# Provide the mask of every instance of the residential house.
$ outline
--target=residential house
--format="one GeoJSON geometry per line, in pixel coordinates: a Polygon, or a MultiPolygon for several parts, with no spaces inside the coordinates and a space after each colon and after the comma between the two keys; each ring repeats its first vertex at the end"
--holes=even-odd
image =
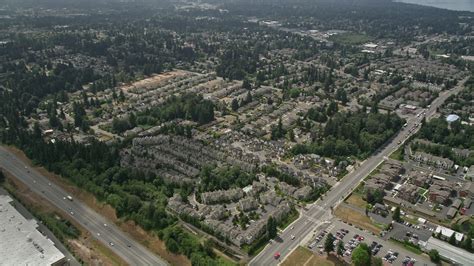
{"type": "Polygon", "coordinates": [[[463,203],[464,208],[469,209],[471,206],[472,202],[471,198],[466,198],[463,203]]]}
{"type": "Polygon", "coordinates": [[[288,184],[284,182],[280,182],[279,187],[282,192],[287,195],[292,196],[297,189],[297,188],[288,184]]]}
{"type": "Polygon", "coordinates": [[[295,191],[294,196],[296,199],[300,200],[304,200],[308,198],[311,195],[312,189],[310,186],[305,186],[295,191]]]}
{"type": "Polygon", "coordinates": [[[432,181],[431,176],[432,175],[426,172],[416,171],[412,171],[411,173],[410,171],[409,177],[410,179],[413,184],[419,187],[425,187],[423,188],[429,187],[432,181]]]}
{"type": "Polygon", "coordinates": [[[454,165],[453,161],[449,159],[437,156],[432,155],[427,153],[417,151],[415,154],[411,155],[411,158],[416,161],[424,164],[431,165],[438,168],[448,170],[446,169],[451,169],[454,165]]]}
{"type": "Polygon", "coordinates": [[[265,193],[260,195],[260,199],[263,204],[267,204],[271,205],[275,207],[278,206],[283,199],[279,196],[277,195],[275,191],[269,191],[265,193]]]}
{"type": "Polygon", "coordinates": [[[457,210],[461,207],[462,203],[461,199],[457,198],[459,199],[457,199],[452,203],[451,207],[455,208],[457,210]]]}
{"type": "Polygon", "coordinates": [[[428,193],[430,201],[442,204],[448,204],[450,200],[451,195],[455,192],[454,187],[455,189],[455,183],[444,180],[439,180],[435,179],[434,181],[433,179],[433,184],[429,187],[429,191],[428,193]]]}
{"type": "Polygon", "coordinates": [[[457,209],[453,207],[450,207],[446,215],[448,217],[446,218],[452,219],[456,216],[457,212],[457,209]]]}
{"type": "Polygon", "coordinates": [[[201,194],[201,200],[203,204],[213,204],[232,201],[236,201],[242,198],[243,198],[244,194],[243,190],[239,188],[235,188],[235,189],[224,190],[220,190],[209,192],[205,192],[201,194]]]}
{"type": "Polygon", "coordinates": [[[365,181],[365,188],[369,190],[388,190],[392,188],[393,186],[392,181],[391,183],[392,177],[388,176],[389,175],[379,173],[379,174],[374,175],[371,179],[365,181]]]}
{"type": "Polygon", "coordinates": [[[213,206],[212,210],[209,215],[208,218],[215,220],[219,220],[223,219],[227,216],[227,212],[226,207],[225,209],[222,205],[218,205],[214,207],[213,206]]]}
{"type": "Polygon", "coordinates": [[[474,185],[472,181],[467,181],[464,185],[459,192],[459,195],[462,197],[469,198],[473,198],[474,196],[474,185]]]}
{"type": "Polygon", "coordinates": [[[418,187],[412,184],[405,184],[399,189],[399,193],[398,196],[403,199],[413,204],[417,202],[419,197],[418,191],[418,187]]]}
{"type": "Polygon", "coordinates": [[[378,203],[377,203],[373,206],[372,211],[373,212],[380,215],[385,216],[388,214],[388,210],[386,206],[382,204],[378,203]]]}
{"type": "Polygon", "coordinates": [[[254,198],[248,197],[240,200],[238,204],[239,204],[240,209],[245,212],[252,210],[258,209],[259,205],[258,203],[254,198]]]}
{"type": "Polygon", "coordinates": [[[474,165],[473,165],[471,166],[470,166],[466,173],[465,178],[467,180],[474,180],[474,165]]]}

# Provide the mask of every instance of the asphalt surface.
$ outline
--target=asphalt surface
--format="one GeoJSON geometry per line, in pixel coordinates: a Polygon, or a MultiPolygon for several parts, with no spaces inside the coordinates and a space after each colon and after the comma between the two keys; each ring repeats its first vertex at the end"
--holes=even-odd
{"type": "MultiPolygon", "coordinates": [[[[54,242],[55,247],[65,255],[66,261],[65,266],[82,266],[76,259],[69,251],[44,224],[40,222],[38,222],[38,226],[37,229],[45,236],[54,242]]],[[[29,220],[36,220],[37,222],[39,220],[34,216],[18,201],[5,190],[0,187],[0,195],[8,195],[13,200],[11,203],[18,212],[24,217],[29,220]]]]}
{"type": "MultiPolygon", "coordinates": [[[[273,241],[265,247],[266,248],[250,261],[249,265],[277,265],[308,237],[316,227],[327,221],[332,217],[331,208],[335,208],[348,195],[358,186],[360,182],[392,153],[400,147],[408,138],[419,130],[423,115],[415,116],[407,120],[407,126],[402,128],[394,137],[377,152],[363,162],[355,170],[348,174],[325,194],[324,197],[312,204],[305,210],[301,214],[299,219],[289,226],[273,241]],[[278,251],[280,254],[280,259],[275,259],[274,256],[278,251]]],[[[451,90],[442,92],[431,104],[430,108],[426,110],[425,115],[428,121],[436,112],[438,107],[451,95],[460,91],[463,86],[458,86],[451,90]]],[[[459,84],[465,84],[463,79],[459,84]]],[[[423,112],[418,109],[417,113],[423,112]]]]}
{"type": "MultiPolygon", "coordinates": [[[[422,256],[406,250],[402,247],[390,241],[385,240],[378,237],[373,234],[346,224],[339,221],[335,221],[331,223],[332,229],[327,231],[331,232],[335,236],[337,231],[340,229],[347,229],[349,232],[342,240],[345,245],[356,234],[364,237],[363,243],[365,243],[370,246],[373,241],[383,245],[383,246],[375,256],[383,258],[387,254],[389,250],[399,252],[399,255],[392,265],[403,265],[402,260],[407,256],[416,259],[416,265],[428,265],[432,266],[436,265],[432,263],[427,256],[422,256]]],[[[351,255],[349,255],[343,257],[349,264],[351,261],[351,255]]],[[[319,242],[319,245],[324,245],[326,237],[319,242]]],[[[312,249],[321,251],[321,248],[315,247],[312,249]]]]}
{"type": "Polygon", "coordinates": [[[122,231],[111,222],[78,200],[72,194],[73,201],[66,199],[69,194],[61,188],[48,180],[48,178],[31,168],[13,154],[3,147],[0,147],[0,166],[20,180],[34,192],[44,197],[57,207],[66,213],[74,220],[90,232],[92,236],[107,246],[112,250],[130,265],[168,265],[168,263],[134,240],[128,235],[122,231]]]}

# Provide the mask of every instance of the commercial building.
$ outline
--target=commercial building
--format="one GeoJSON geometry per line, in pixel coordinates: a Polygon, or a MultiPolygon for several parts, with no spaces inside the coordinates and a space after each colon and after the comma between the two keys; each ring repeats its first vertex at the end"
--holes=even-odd
{"type": "Polygon", "coordinates": [[[474,254],[462,249],[449,244],[446,242],[435,238],[431,236],[425,244],[423,248],[427,251],[434,249],[438,251],[441,257],[447,260],[456,265],[471,265],[474,260],[474,254]]]}
{"type": "Polygon", "coordinates": [[[38,225],[36,220],[28,220],[11,205],[12,199],[6,195],[0,195],[0,256],[2,265],[59,265],[64,262],[65,257],[55,246],[53,242],[37,230],[38,225]]]}

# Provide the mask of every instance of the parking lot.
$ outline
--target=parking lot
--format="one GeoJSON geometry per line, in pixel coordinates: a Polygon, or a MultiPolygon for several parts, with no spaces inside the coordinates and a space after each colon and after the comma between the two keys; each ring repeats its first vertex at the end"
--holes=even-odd
{"type": "Polygon", "coordinates": [[[414,225],[407,222],[402,223],[393,223],[393,229],[385,235],[384,239],[394,238],[402,241],[405,239],[415,244],[419,241],[427,241],[431,237],[433,232],[434,232],[436,227],[430,224],[426,225],[425,224],[421,225],[414,225]]]}
{"type": "Polygon", "coordinates": [[[371,233],[354,227],[337,220],[332,223],[326,228],[316,232],[315,236],[308,242],[308,247],[315,252],[324,253],[323,247],[328,233],[332,233],[336,238],[335,243],[335,251],[337,250],[337,246],[339,241],[343,242],[345,250],[343,257],[348,262],[352,261],[351,260],[352,251],[361,243],[366,243],[371,250],[373,255],[380,257],[383,259],[385,265],[435,265],[429,261],[428,256],[423,256],[415,254],[406,250],[402,247],[390,241],[387,241],[379,237],[375,236],[371,233]]]}

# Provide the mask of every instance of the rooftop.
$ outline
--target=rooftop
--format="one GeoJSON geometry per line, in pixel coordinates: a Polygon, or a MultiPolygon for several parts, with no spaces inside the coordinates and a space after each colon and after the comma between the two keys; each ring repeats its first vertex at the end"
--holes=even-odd
{"type": "Polygon", "coordinates": [[[52,265],[66,257],[55,247],[53,242],[37,230],[37,224],[36,220],[28,220],[19,213],[10,203],[13,200],[8,196],[0,194],[0,256],[4,265],[52,265]]]}
{"type": "Polygon", "coordinates": [[[447,116],[446,121],[449,122],[453,122],[458,120],[459,119],[461,118],[457,115],[455,114],[451,114],[447,116]]]}
{"type": "Polygon", "coordinates": [[[441,256],[461,265],[472,265],[472,261],[474,261],[474,254],[459,248],[453,246],[445,242],[440,240],[433,237],[430,237],[426,243],[425,247],[427,251],[428,250],[434,249],[438,250],[441,256]]]}
{"type": "Polygon", "coordinates": [[[463,240],[464,234],[457,232],[449,228],[447,228],[443,226],[438,226],[435,231],[435,232],[437,235],[440,231],[442,235],[447,238],[451,237],[453,234],[454,233],[455,235],[455,240],[459,242],[463,240]]]}

